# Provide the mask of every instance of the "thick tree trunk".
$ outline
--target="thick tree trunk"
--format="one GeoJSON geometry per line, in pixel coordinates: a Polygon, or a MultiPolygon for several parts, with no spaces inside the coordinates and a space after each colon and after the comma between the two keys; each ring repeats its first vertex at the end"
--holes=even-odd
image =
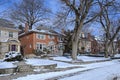
{"type": "Polygon", "coordinates": [[[115,48],[113,41],[111,45],[111,51],[112,49],[111,53],[111,57],[115,57],[114,56],[116,53],[116,46],[115,48]]]}
{"type": "Polygon", "coordinates": [[[105,56],[104,54],[105,58],[108,58],[108,52],[109,48],[107,42],[105,45],[105,56]]]}
{"type": "Polygon", "coordinates": [[[72,42],[72,58],[73,60],[77,60],[77,53],[78,41],[76,40],[72,42]]]}

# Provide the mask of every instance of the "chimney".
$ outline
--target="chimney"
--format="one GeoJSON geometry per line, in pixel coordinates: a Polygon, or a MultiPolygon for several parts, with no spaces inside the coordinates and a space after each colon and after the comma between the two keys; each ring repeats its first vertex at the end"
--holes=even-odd
{"type": "Polygon", "coordinates": [[[25,33],[27,33],[29,29],[28,23],[25,23],[25,33]]]}
{"type": "Polygon", "coordinates": [[[90,39],[91,41],[91,34],[89,32],[87,37],[89,41],[90,39]]]}

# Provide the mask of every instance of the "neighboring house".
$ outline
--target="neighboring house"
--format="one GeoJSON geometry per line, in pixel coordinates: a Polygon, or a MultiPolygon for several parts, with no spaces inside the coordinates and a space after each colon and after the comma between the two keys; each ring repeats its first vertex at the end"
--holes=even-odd
{"type": "Polygon", "coordinates": [[[79,49],[81,53],[87,52],[91,52],[91,42],[88,38],[84,33],[82,33],[80,34],[79,45],[79,49]]]}
{"type": "Polygon", "coordinates": [[[3,58],[6,52],[13,51],[21,52],[20,51],[20,43],[18,39],[18,34],[19,30],[14,27],[14,23],[13,25],[12,22],[9,21],[4,19],[0,19],[0,58],[3,58]]]}
{"type": "Polygon", "coordinates": [[[99,53],[104,52],[105,48],[105,42],[101,40],[97,40],[98,44],[99,52],[101,52],[99,53]]]}
{"type": "Polygon", "coordinates": [[[19,39],[21,43],[21,47],[24,54],[25,55],[33,54],[33,51],[36,50],[41,50],[42,51],[46,48],[47,49],[52,53],[57,53],[59,49],[60,44],[59,43],[59,39],[58,35],[55,31],[42,27],[44,26],[37,27],[37,28],[33,30],[29,30],[28,26],[29,25],[25,24],[25,32],[19,35],[19,39]]]}
{"type": "Polygon", "coordinates": [[[93,36],[89,33],[86,34],[82,32],[80,35],[79,44],[79,49],[81,53],[90,52],[94,54],[99,52],[99,48],[98,43],[94,36],[93,36]]]}
{"type": "Polygon", "coordinates": [[[95,54],[99,52],[99,46],[98,41],[95,39],[96,38],[89,33],[88,34],[88,38],[91,42],[91,53],[95,54]]]}

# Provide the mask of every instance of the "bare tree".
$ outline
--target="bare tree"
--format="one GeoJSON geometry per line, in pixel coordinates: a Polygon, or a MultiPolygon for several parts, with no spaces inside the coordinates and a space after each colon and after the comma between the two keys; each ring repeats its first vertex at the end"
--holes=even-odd
{"type": "MultiPolygon", "coordinates": [[[[9,2],[9,0],[0,0],[0,9],[1,7],[0,13],[0,17],[3,17],[4,13],[5,15],[6,10],[2,9],[5,4],[9,2]]],[[[4,17],[5,17],[5,16],[4,15],[4,17]]]]}
{"type": "Polygon", "coordinates": [[[71,54],[72,45],[72,41],[71,40],[73,31],[67,30],[68,31],[64,31],[64,35],[63,38],[64,36],[63,40],[64,38],[63,42],[64,40],[64,45],[65,47],[64,52],[66,53],[70,52],[71,54]]]}
{"type": "Polygon", "coordinates": [[[101,8],[101,13],[100,18],[99,16],[100,22],[101,23],[103,30],[104,28],[105,36],[105,57],[108,57],[109,49],[110,51],[110,46],[113,46],[113,42],[117,35],[120,31],[119,21],[117,25],[114,25],[117,23],[113,24],[113,19],[112,14],[115,14],[113,15],[117,14],[116,11],[118,7],[115,1],[116,0],[107,1],[109,0],[105,0],[100,2],[99,0],[100,10],[101,8]],[[107,7],[103,7],[104,3],[109,3],[107,7]],[[112,13],[111,11],[112,9],[112,13]]]}
{"type": "Polygon", "coordinates": [[[32,29],[33,25],[42,20],[45,18],[47,13],[51,11],[45,7],[44,4],[44,0],[22,0],[21,3],[17,4],[15,4],[15,6],[13,8],[11,15],[11,19],[14,20],[19,21],[23,23],[28,23],[29,27],[29,29],[32,29]]]}
{"type": "MultiPolygon", "coordinates": [[[[77,58],[77,48],[78,48],[77,46],[79,38],[79,33],[80,35],[81,30],[84,26],[86,24],[94,20],[100,15],[101,11],[99,8],[98,4],[98,0],[61,0],[66,7],[63,8],[61,12],[62,15],[59,14],[58,16],[62,18],[57,20],[59,20],[59,22],[63,23],[60,21],[63,21],[65,23],[66,18],[68,22],[69,19],[71,21],[74,28],[73,34],[72,37],[72,56],[73,60],[76,60],[77,58]]],[[[103,5],[104,7],[108,6],[109,3],[103,3],[106,5],[103,5]]]]}
{"type": "Polygon", "coordinates": [[[115,57],[114,56],[117,52],[118,45],[117,47],[118,43],[117,42],[119,41],[120,35],[120,23],[117,19],[117,21],[113,21],[112,24],[110,31],[110,35],[112,36],[111,39],[114,35],[115,36],[112,42],[111,43],[111,47],[110,45],[111,49],[110,47],[111,53],[109,52],[111,55],[111,57],[115,57]],[[117,29],[118,29],[118,30],[117,31],[117,29]]]}

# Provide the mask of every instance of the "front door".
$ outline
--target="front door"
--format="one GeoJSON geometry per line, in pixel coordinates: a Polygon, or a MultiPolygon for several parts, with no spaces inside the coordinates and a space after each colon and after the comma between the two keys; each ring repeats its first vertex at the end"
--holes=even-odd
{"type": "Polygon", "coordinates": [[[11,45],[11,51],[16,51],[16,45],[11,45]]]}

